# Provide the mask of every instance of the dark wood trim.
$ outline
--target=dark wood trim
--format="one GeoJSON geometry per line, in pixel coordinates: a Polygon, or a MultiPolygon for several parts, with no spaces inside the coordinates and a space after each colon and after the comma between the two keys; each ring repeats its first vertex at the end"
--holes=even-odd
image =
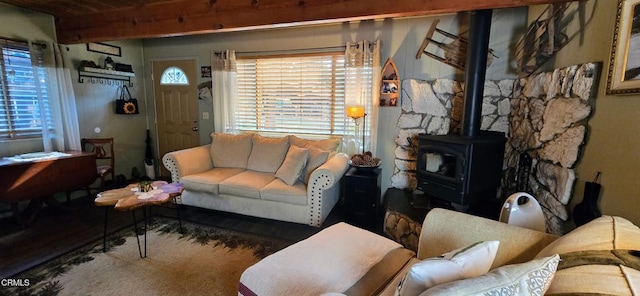
{"type": "Polygon", "coordinates": [[[111,10],[84,15],[55,16],[58,42],[66,44],[137,38],[149,38],[268,28],[285,27],[307,24],[320,24],[397,17],[444,14],[466,11],[515,7],[562,2],[569,2],[569,0],[450,0],[446,1],[436,0],[410,0],[380,1],[373,3],[369,0],[319,0],[315,1],[293,0],[265,1],[209,0],[157,2],[127,7],[114,11],[111,10]]]}

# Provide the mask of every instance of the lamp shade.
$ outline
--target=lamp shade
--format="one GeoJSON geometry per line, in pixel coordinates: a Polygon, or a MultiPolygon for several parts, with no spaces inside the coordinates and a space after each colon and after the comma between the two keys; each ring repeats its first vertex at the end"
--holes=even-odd
{"type": "Polygon", "coordinates": [[[354,106],[347,106],[346,111],[347,116],[355,119],[356,118],[364,117],[365,115],[365,107],[362,105],[358,105],[354,106]]]}

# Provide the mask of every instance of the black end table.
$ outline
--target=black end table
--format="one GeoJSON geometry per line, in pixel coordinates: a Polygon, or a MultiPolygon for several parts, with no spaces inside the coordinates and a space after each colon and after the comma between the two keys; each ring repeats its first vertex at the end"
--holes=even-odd
{"type": "Polygon", "coordinates": [[[344,176],[343,185],[343,199],[345,220],[349,223],[378,233],[382,233],[381,189],[381,168],[365,171],[356,169],[352,166],[344,176]]]}

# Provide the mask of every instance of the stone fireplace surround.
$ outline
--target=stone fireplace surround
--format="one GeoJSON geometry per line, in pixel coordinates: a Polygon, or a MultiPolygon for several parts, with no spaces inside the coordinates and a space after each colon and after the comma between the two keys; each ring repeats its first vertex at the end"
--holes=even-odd
{"type": "MultiPolygon", "coordinates": [[[[528,180],[528,187],[541,205],[547,222],[547,233],[564,234],[564,222],[569,219],[568,203],[571,198],[576,177],[574,167],[579,160],[581,147],[586,142],[587,122],[594,104],[593,90],[600,67],[594,63],[567,67],[515,80],[485,81],[481,129],[504,132],[508,137],[505,149],[502,184],[497,198],[505,198],[515,190],[519,155],[527,153],[533,160],[528,180]]],[[[463,83],[448,79],[437,79],[433,81],[406,79],[402,81],[402,112],[397,123],[400,130],[396,139],[395,166],[391,181],[391,187],[415,191],[417,184],[415,176],[416,164],[416,154],[413,148],[417,146],[417,135],[421,133],[436,135],[459,133],[463,104],[463,83]]]]}

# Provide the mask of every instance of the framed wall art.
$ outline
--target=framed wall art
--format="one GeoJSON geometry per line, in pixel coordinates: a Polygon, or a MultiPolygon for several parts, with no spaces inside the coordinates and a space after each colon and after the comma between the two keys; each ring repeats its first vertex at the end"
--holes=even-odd
{"type": "Polygon", "coordinates": [[[614,39],[611,52],[609,71],[607,78],[607,83],[606,94],[636,94],[640,93],[640,0],[618,0],[616,23],[614,35],[614,39]]]}
{"type": "Polygon", "coordinates": [[[117,46],[101,43],[96,42],[94,43],[87,43],[87,51],[89,51],[101,53],[108,54],[108,55],[121,56],[121,48],[117,46]]]}

